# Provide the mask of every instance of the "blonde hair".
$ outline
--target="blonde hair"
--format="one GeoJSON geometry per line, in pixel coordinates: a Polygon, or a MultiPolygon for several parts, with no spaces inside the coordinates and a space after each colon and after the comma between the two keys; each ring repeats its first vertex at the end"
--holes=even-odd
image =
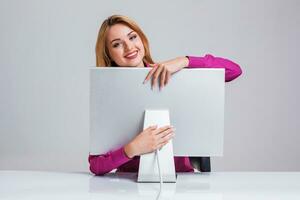
{"type": "Polygon", "coordinates": [[[149,44],[148,40],[146,36],[140,28],[134,21],[129,18],[125,16],[119,15],[113,15],[109,17],[108,17],[102,24],[99,31],[95,49],[96,53],[96,66],[101,67],[105,67],[110,66],[117,65],[116,63],[112,61],[109,55],[108,49],[106,45],[106,41],[107,31],[110,27],[116,24],[123,24],[127,26],[133,30],[138,34],[141,39],[144,46],[145,54],[143,61],[146,63],[154,63],[150,54],[149,44]]]}

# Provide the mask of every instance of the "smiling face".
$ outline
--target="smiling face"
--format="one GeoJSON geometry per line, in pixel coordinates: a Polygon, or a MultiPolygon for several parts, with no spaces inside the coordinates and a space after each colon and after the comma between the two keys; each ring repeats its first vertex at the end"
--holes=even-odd
{"type": "Polygon", "coordinates": [[[106,42],[106,46],[108,50],[110,57],[118,66],[131,67],[144,67],[143,59],[145,55],[145,51],[143,43],[139,35],[133,30],[127,26],[123,24],[115,24],[108,29],[107,33],[106,42]]]}

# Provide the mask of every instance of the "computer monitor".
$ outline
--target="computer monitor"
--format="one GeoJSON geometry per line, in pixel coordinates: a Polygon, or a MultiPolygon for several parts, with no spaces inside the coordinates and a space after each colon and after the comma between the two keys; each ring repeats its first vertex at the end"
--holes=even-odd
{"type": "MultiPolygon", "coordinates": [[[[152,68],[112,67],[92,67],[90,70],[90,155],[98,155],[123,146],[133,139],[136,135],[149,125],[156,124],[160,126],[171,124],[176,128],[176,136],[166,145],[161,150],[161,156],[165,157],[161,161],[161,165],[174,171],[174,166],[173,156],[223,156],[224,118],[224,105],[225,73],[224,69],[208,68],[184,69],[172,75],[168,85],[160,91],[157,87],[151,90],[151,81],[143,84],[145,77],[152,68]],[[169,166],[172,162],[173,166],[169,166]]],[[[140,161],[139,176],[142,177],[142,170],[147,171],[145,177],[144,181],[155,181],[159,179],[151,173],[157,174],[157,168],[153,172],[149,172],[155,165],[154,153],[146,155],[142,155],[140,161]]],[[[170,176],[165,175],[164,180],[174,180],[173,172],[170,176]]]]}

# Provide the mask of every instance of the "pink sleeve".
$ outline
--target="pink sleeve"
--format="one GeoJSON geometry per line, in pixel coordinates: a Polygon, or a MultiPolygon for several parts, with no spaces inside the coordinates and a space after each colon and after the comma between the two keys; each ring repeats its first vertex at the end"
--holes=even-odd
{"type": "Polygon", "coordinates": [[[123,164],[129,161],[131,159],[126,156],[124,151],[124,147],[122,147],[118,149],[113,151],[109,151],[108,153],[99,155],[89,155],[89,158],[88,158],[90,166],[90,171],[96,175],[104,175],[104,174],[109,172],[112,170],[117,168],[123,164]]]}
{"type": "Polygon", "coordinates": [[[233,80],[240,76],[242,73],[242,71],[239,65],[227,59],[219,57],[215,57],[212,55],[208,54],[203,57],[187,56],[189,60],[189,64],[187,68],[225,68],[225,82],[228,82],[233,80]]]}

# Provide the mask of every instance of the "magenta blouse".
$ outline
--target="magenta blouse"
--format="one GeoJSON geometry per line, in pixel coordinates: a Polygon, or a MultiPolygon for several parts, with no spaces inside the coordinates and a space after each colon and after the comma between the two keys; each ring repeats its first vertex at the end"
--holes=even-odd
{"type": "MultiPolygon", "coordinates": [[[[112,170],[117,168],[117,171],[122,172],[137,172],[139,167],[139,156],[135,156],[133,159],[128,158],[124,152],[124,146],[117,149],[112,150],[104,154],[98,155],[89,155],[88,159],[90,166],[90,171],[96,175],[104,175],[112,170]]],[[[213,55],[208,54],[203,57],[188,56],[189,61],[188,68],[225,68],[225,82],[228,82],[234,80],[242,74],[242,71],[239,65],[227,59],[222,58],[218,57],[214,57],[213,55]]],[[[190,162],[188,157],[174,157],[174,160],[176,172],[193,172],[194,170],[190,162]]]]}

